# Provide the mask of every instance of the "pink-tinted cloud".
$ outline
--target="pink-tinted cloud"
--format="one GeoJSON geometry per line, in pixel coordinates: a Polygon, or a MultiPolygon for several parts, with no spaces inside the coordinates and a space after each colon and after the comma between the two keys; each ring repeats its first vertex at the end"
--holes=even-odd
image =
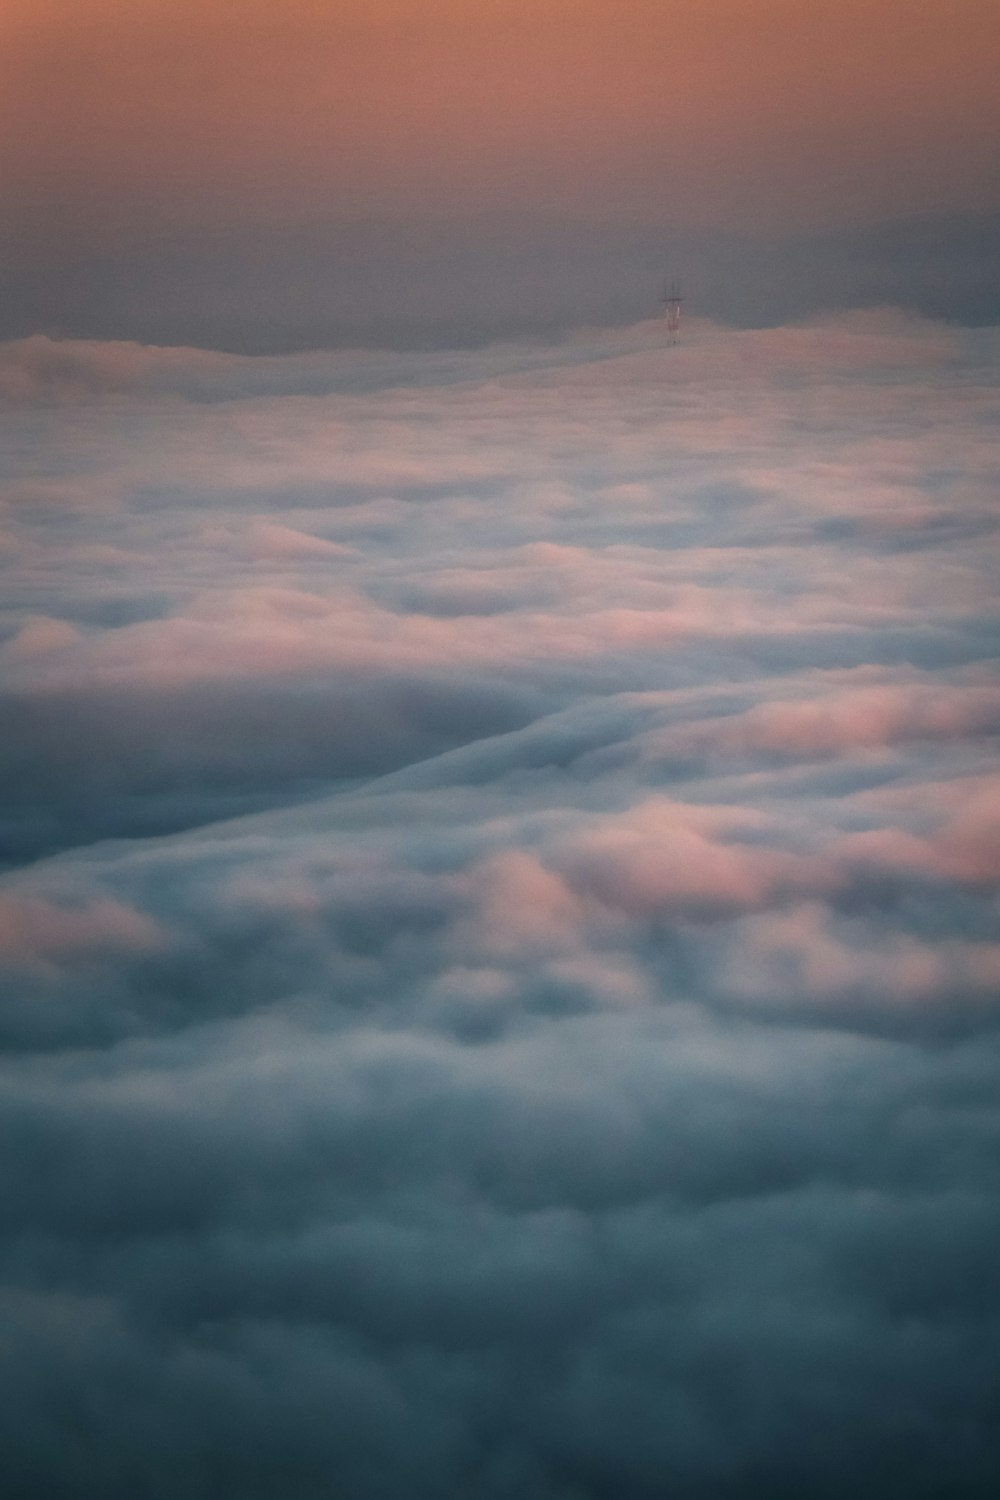
{"type": "Polygon", "coordinates": [[[45,894],[22,894],[16,890],[0,893],[0,953],[4,962],[20,966],[72,965],[97,959],[110,963],[123,956],[157,951],[165,945],[165,933],[157,922],[117,900],[92,896],[82,901],[61,902],[45,894]]]}
{"type": "Polygon", "coordinates": [[[640,802],[625,813],[600,818],[570,841],[560,855],[574,882],[607,905],[630,914],[653,919],[670,915],[715,916],[766,905],[793,891],[830,889],[836,882],[822,863],[784,850],[737,841],[741,832],[757,832],[766,826],[765,820],[741,810],[686,805],[655,798],[640,802]]]}

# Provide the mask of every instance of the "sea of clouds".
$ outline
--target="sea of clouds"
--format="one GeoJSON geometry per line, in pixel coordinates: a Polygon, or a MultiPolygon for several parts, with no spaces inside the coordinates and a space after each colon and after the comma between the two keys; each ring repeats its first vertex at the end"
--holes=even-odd
{"type": "Polygon", "coordinates": [[[0,967],[0,1468],[14,1500],[329,1500],[984,1500],[997,1494],[1000,1319],[1000,802],[997,569],[1000,468],[1000,336],[885,311],[757,332],[694,324],[671,349],[659,324],[455,354],[323,353],[270,357],[34,338],[0,345],[1,716],[0,967]]]}

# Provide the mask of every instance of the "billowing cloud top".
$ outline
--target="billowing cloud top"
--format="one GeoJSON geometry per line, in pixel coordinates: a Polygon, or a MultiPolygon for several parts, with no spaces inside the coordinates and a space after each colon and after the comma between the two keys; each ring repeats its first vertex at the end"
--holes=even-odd
{"type": "Polygon", "coordinates": [[[998,1473],[995,1419],[1000,829],[996,577],[1000,349],[995,330],[957,330],[888,312],[745,334],[698,322],[670,349],[658,324],[460,354],[319,353],[274,359],[36,337],[0,346],[4,862],[0,891],[2,1181],[0,1451],[9,1495],[496,1500],[995,1495],[998,1473]]]}

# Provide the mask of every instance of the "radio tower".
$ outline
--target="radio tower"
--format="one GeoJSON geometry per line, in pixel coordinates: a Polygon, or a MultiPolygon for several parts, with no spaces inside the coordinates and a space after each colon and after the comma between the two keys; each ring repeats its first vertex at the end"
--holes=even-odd
{"type": "Polygon", "coordinates": [[[682,298],[677,281],[673,281],[664,288],[663,301],[667,327],[669,345],[675,345],[678,341],[681,314],[682,298]]]}

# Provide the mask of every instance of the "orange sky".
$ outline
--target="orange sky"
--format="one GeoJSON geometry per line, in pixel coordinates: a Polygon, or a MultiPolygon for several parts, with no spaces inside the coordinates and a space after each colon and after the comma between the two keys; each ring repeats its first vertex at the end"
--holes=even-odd
{"type": "Polygon", "coordinates": [[[683,226],[795,229],[853,223],[901,214],[998,205],[1000,0],[327,0],[6,0],[0,21],[0,186],[30,218],[64,199],[99,220],[119,203],[155,222],[295,220],[312,214],[513,209],[611,219],[667,216],[683,226]]]}

